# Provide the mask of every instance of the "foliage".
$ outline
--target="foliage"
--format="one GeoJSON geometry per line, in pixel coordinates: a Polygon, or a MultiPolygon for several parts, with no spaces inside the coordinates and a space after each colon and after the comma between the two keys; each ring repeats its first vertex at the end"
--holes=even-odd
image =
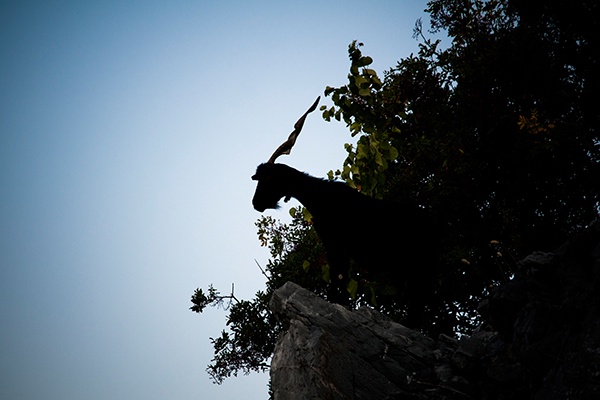
{"type": "Polygon", "coordinates": [[[270,312],[268,306],[273,291],[288,281],[293,281],[324,296],[326,287],[326,267],[324,250],[315,233],[310,227],[309,216],[303,207],[291,209],[292,221],[287,225],[267,216],[261,217],[256,223],[260,245],[269,247],[271,258],[263,271],[268,278],[266,290],[258,292],[251,301],[237,300],[232,292],[229,296],[223,296],[210,285],[206,293],[201,289],[196,289],[192,298],[193,306],[189,309],[200,314],[206,306],[222,306],[225,299],[234,300],[229,303],[226,325],[228,329],[222,331],[219,337],[210,339],[214,347],[214,356],[207,371],[215,383],[221,383],[226,377],[235,376],[241,371],[246,374],[252,371],[262,371],[268,368],[267,362],[273,351],[281,326],[270,312]]]}
{"type": "Polygon", "coordinates": [[[497,1],[460,2],[449,0],[430,2],[433,29],[446,29],[454,42],[443,51],[438,42],[424,38],[420,22],[416,24],[415,35],[423,39],[418,55],[405,58],[386,74],[382,85],[374,72],[364,67],[372,60],[360,52],[360,44],[352,43],[349,48],[352,65],[347,86],[325,89],[335,106],[323,112],[324,119],[336,118],[345,121],[353,135],[360,135],[356,150],[347,144],[348,155],[343,170],[335,174],[369,194],[392,199],[411,197],[434,214],[444,230],[443,268],[439,295],[444,302],[435,306],[435,315],[451,314],[464,316],[454,325],[457,331],[468,331],[478,303],[489,287],[508,278],[515,258],[535,250],[553,250],[570,234],[593,220],[597,216],[600,187],[598,117],[589,110],[598,84],[592,71],[598,60],[598,53],[592,53],[592,15],[598,15],[598,6],[589,2],[578,7],[587,14],[588,26],[582,29],[562,13],[570,6],[560,3],[545,3],[533,16],[523,4],[497,1]]]}
{"type": "Polygon", "coordinates": [[[351,62],[350,74],[348,76],[349,84],[340,88],[326,87],[325,96],[331,96],[334,103],[339,108],[322,106],[324,120],[330,121],[332,116],[339,121],[343,118],[350,130],[352,137],[362,134],[357,143],[355,148],[349,143],[345,147],[349,155],[341,171],[329,172],[329,178],[340,177],[346,181],[348,185],[374,197],[381,197],[380,191],[385,181],[384,173],[388,167],[398,156],[398,151],[389,141],[390,132],[385,128],[385,122],[381,117],[381,106],[376,95],[382,88],[383,84],[374,70],[367,68],[373,61],[371,57],[362,55],[359,49],[360,44],[355,41],[349,46],[349,54],[351,62]]]}
{"type": "MultiPolygon", "coordinates": [[[[476,321],[476,306],[492,285],[510,279],[515,260],[535,250],[550,251],[597,217],[600,204],[600,151],[599,122],[594,96],[599,89],[598,70],[600,54],[596,32],[600,6],[595,2],[538,1],[532,2],[500,0],[439,0],[428,3],[433,33],[444,30],[452,41],[446,48],[426,37],[418,20],[414,35],[421,40],[419,53],[403,59],[381,79],[371,66],[372,58],[361,53],[362,44],[355,42],[349,45],[350,69],[346,86],[325,88],[334,105],[322,108],[324,120],[344,121],[357,145],[346,145],[347,157],[341,169],[328,174],[331,179],[338,178],[369,195],[393,200],[410,198],[433,213],[442,231],[442,271],[439,277],[438,297],[429,310],[431,317],[450,318],[455,332],[468,333],[476,321]]],[[[216,354],[209,369],[217,382],[239,371],[263,370],[281,328],[268,311],[267,303],[273,290],[290,280],[323,295],[328,275],[323,249],[302,209],[292,210],[293,222],[286,225],[264,216],[257,224],[261,244],[270,247],[267,288],[251,301],[232,304],[227,323],[230,330],[214,341],[216,354]]],[[[383,304],[372,298],[368,285],[354,280],[351,285],[353,305],[369,303],[395,318],[403,313],[392,301],[383,304]]],[[[197,296],[196,312],[219,297],[210,291],[197,296]]]]}

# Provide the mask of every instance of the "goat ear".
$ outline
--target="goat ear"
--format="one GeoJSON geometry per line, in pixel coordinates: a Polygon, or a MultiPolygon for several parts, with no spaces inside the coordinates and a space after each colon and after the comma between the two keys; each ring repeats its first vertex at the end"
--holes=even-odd
{"type": "Polygon", "coordinates": [[[287,196],[284,198],[284,202],[287,203],[291,198],[291,196],[287,196]]]}

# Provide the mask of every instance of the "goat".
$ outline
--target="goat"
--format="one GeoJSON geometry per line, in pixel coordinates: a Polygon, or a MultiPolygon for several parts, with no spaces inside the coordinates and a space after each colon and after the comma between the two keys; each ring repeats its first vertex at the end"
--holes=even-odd
{"type": "Polygon", "coordinates": [[[302,128],[306,116],[316,108],[320,97],[297,122],[287,141],[280,146],[267,162],[259,165],[252,179],[258,182],[252,202],[255,209],[260,212],[270,209],[277,209],[282,198],[286,201],[294,197],[311,213],[314,227],[325,248],[330,269],[331,282],[328,292],[328,298],[335,302],[344,304],[348,302],[348,293],[344,293],[351,268],[369,276],[370,280],[382,279],[404,292],[405,304],[425,304],[417,299],[426,295],[424,288],[432,286],[431,267],[437,264],[432,250],[436,230],[424,209],[406,200],[400,203],[389,202],[372,198],[340,182],[317,178],[275,161],[281,154],[289,154],[302,128]]]}

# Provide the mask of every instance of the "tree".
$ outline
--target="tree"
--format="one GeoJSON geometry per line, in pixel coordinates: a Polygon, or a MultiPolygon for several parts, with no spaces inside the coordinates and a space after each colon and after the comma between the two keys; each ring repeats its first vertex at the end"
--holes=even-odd
{"type": "Polygon", "coordinates": [[[197,289],[192,297],[192,311],[201,313],[206,306],[221,306],[225,299],[233,300],[228,309],[229,313],[226,323],[229,329],[223,330],[218,338],[211,338],[215,351],[215,356],[206,370],[215,383],[221,383],[226,377],[237,376],[237,372],[265,371],[268,367],[267,360],[272,354],[277,338],[282,327],[271,314],[268,305],[272,292],[288,281],[293,281],[316,292],[321,295],[325,295],[328,270],[325,266],[325,255],[323,247],[309,223],[305,209],[301,208],[289,210],[293,220],[287,225],[268,217],[262,216],[256,223],[260,244],[269,247],[271,258],[265,268],[265,274],[268,278],[266,290],[257,293],[253,300],[237,300],[234,295],[223,296],[210,285],[206,293],[201,289],[197,289]]]}
{"type": "MultiPolygon", "coordinates": [[[[420,53],[403,59],[381,79],[370,66],[373,60],[361,53],[361,43],[353,42],[348,49],[351,63],[347,86],[324,89],[333,102],[333,107],[322,109],[324,119],[345,121],[352,136],[359,136],[355,146],[346,144],[348,156],[340,170],[328,174],[372,196],[391,199],[410,198],[433,213],[443,231],[443,265],[437,299],[429,307],[430,324],[419,327],[425,331],[448,331],[467,333],[476,323],[476,306],[491,287],[510,279],[513,261],[534,250],[552,250],[597,217],[600,205],[600,151],[599,122],[593,96],[598,92],[599,50],[596,35],[600,14],[597,2],[532,2],[514,1],[439,0],[428,3],[433,35],[443,29],[453,41],[444,49],[439,40],[427,39],[418,21],[414,33],[420,40],[420,53]]],[[[270,246],[272,259],[267,267],[269,279],[266,291],[258,293],[253,301],[233,304],[227,321],[231,332],[214,341],[216,354],[210,370],[217,381],[237,372],[265,368],[281,326],[271,318],[267,305],[271,292],[289,279],[322,295],[328,275],[323,250],[302,210],[293,210],[293,223],[285,226],[265,217],[258,222],[259,237],[270,246]]],[[[368,286],[355,283],[348,289],[354,305],[368,303],[396,319],[402,319],[402,310],[392,299],[382,303],[372,297],[368,286]]],[[[203,297],[194,295],[193,302],[202,304],[203,297]]]]}

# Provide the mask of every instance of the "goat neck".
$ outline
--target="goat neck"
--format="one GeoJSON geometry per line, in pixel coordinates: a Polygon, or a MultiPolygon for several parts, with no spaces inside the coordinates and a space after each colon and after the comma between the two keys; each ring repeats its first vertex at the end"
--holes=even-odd
{"type": "Polygon", "coordinates": [[[331,204],[337,201],[338,185],[346,186],[340,183],[328,181],[320,178],[314,177],[308,174],[289,167],[291,171],[290,172],[286,196],[296,198],[314,217],[322,212],[326,212],[331,209],[331,204]]]}

